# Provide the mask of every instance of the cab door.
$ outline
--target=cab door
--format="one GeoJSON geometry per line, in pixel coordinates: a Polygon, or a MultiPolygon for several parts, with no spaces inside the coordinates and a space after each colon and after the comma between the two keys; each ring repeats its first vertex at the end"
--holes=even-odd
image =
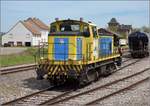
{"type": "Polygon", "coordinates": [[[94,26],[92,27],[93,41],[93,54],[94,60],[97,59],[98,59],[99,55],[99,49],[98,51],[99,48],[98,41],[99,43],[98,39],[98,35],[96,26],[94,26]]]}

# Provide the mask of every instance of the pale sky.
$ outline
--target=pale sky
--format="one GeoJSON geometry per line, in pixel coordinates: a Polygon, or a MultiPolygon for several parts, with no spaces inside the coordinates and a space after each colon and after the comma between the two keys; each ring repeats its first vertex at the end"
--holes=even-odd
{"type": "Polygon", "coordinates": [[[6,32],[14,25],[20,20],[24,20],[28,18],[29,17],[36,17],[38,18],[48,25],[57,17],[60,19],[69,19],[67,18],[74,19],[80,19],[81,16],[86,21],[90,21],[97,25],[99,27],[107,27],[107,23],[109,22],[112,17],[115,17],[119,23],[120,22],[122,24],[126,24],[133,25],[133,27],[140,27],[145,26],[143,25],[149,26],[149,20],[150,16],[149,11],[149,6],[150,2],[148,1],[1,1],[1,32],[6,32]]]}

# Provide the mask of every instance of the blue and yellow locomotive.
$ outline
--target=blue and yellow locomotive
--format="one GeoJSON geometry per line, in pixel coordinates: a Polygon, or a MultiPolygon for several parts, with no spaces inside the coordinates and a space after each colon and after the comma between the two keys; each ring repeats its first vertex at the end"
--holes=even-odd
{"type": "Polygon", "coordinates": [[[48,49],[47,58],[42,58],[39,60],[37,70],[36,69],[37,74],[37,78],[40,79],[47,78],[51,83],[56,84],[61,84],[69,80],[74,80],[80,83],[80,84],[84,84],[95,80],[101,75],[108,75],[113,72],[116,68],[116,65],[121,65],[121,57],[118,51],[119,44],[119,40],[115,36],[107,35],[98,35],[98,33],[97,26],[93,24],[90,22],[84,22],[82,19],[78,20],[60,20],[56,19],[56,21],[50,24],[50,32],[48,36],[48,49]]]}

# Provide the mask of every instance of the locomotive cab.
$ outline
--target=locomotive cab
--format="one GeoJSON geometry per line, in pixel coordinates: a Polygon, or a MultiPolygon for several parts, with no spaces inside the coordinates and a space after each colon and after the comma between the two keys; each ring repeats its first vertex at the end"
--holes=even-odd
{"type": "MultiPolygon", "coordinates": [[[[78,65],[82,61],[88,58],[92,60],[93,60],[93,57],[88,54],[84,54],[86,49],[85,48],[86,44],[90,44],[89,45],[94,41],[95,43],[97,38],[98,39],[97,27],[89,23],[86,23],[82,21],[71,20],[69,19],[67,20],[57,21],[51,24],[51,26],[50,31],[48,39],[49,46],[48,55],[49,53],[48,58],[49,60],[53,60],[56,62],[63,62],[72,61],[77,62],[78,60],[78,65]],[[89,55],[89,57],[84,56],[86,55],[89,55]]],[[[86,52],[91,52],[90,50],[86,52]]]]}

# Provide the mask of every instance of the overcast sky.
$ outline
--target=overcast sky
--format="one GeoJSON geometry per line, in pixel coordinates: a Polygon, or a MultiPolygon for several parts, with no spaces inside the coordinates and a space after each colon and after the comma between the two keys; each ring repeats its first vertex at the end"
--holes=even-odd
{"type": "Polygon", "coordinates": [[[107,27],[108,20],[109,22],[112,17],[115,17],[119,23],[124,24],[130,24],[134,26],[132,27],[138,27],[145,26],[143,25],[149,26],[149,1],[20,1],[22,2],[16,1],[1,1],[1,32],[6,32],[14,25],[20,20],[24,20],[28,18],[29,17],[36,17],[38,18],[48,25],[50,23],[57,17],[60,19],[64,19],[68,18],[73,19],[80,19],[81,16],[86,21],[91,21],[96,24],[100,27],[107,27]]]}

